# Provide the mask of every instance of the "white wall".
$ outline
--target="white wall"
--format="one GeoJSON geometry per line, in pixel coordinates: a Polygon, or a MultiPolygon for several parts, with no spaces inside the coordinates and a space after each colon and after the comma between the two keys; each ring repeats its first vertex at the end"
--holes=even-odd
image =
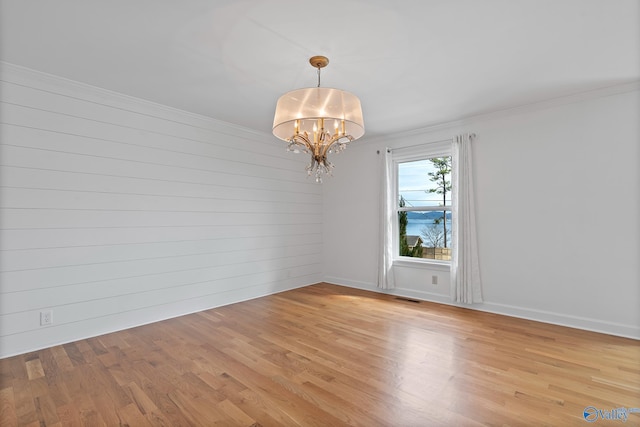
{"type": "MultiPolygon", "coordinates": [[[[640,338],[640,174],[639,90],[595,93],[593,97],[568,100],[479,118],[372,142],[365,137],[334,158],[335,174],[320,187],[304,177],[305,158],[288,155],[270,135],[258,134],[217,121],[0,63],[0,121],[0,358],[325,280],[344,285],[375,290],[377,272],[379,160],[376,150],[438,140],[466,130],[479,134],[475,145],[481,263],[486,303],[475,308],[640,338]],[[39,326],[39,313],[53,309],[53,326],[39,326]]],[[[448,303],[448,271],[397,268],[398,294],[448,303]],[[431,275],[438,275],[440,285],[431,285],[431,275]]]]}
{"type": "MultiPolygon", "coordinates": [[[[387,139],[367,142],[366,136],[335,158],[336,176],[324,183],[324,224],[325,280],[333,283],[374,290],[377,274],[379,157],[375,152],[387,146],[399,147],[439,140],[463,132],[474,132],[479,136],[474,144],[481,271],[484,284],[485,303],[473,307],[478,309],[615,334],[640,338],[640,93],[637,85],[629,85],[480,117],[387,139]]],[[[449,302],[449,271],[397,267],[395,271],[397,288],[393,293],[439,302],[449,302]],[[439,276],[439,286],[431,285],[431,275],[439,276]]]]}
{"type": "Polygon", "coordinates": [[[257,134],[216,121],[2,63],[1,137],[0,252],[0,357],[7,356],[321,281],[322,265],[322,188],[304,176],[305,159],[288,155],[281,144],[270,135],[257,134]],[[39,312],[53,309],[53,326],[39,326],[39,312]]]}

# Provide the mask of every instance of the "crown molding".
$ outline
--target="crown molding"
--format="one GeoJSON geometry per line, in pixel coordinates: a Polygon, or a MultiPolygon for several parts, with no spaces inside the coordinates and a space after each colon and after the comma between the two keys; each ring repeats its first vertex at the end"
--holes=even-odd
{"type": "Polygon", "coordinates": [[[530,112],[538,111],[558,106],[567,105],[586,101],[640,90],[640,79],[636,81],[597,88],[566,95],[551,98],[540,101],[498,109],[482,113],[465,116],[455,120],[430,125],[391,135],[381,135],[369,138],[366,142],[377,143],[394,139],[394,140],[413,137],[430,133],[452,129],[458,129],[462,127],[467,127],[478,122],[493,119],[507,117],[530,112]]]}

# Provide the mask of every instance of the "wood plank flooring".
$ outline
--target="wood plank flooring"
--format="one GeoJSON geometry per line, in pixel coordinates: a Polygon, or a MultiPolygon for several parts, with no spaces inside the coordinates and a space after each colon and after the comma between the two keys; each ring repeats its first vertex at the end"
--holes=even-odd
{"type": "MultiPolygon", "coordinates": [[[[1,360],[0,425],[5,426],[187,426],[191,425],[254,426],[473,426],[589,425],[582,414],[587,407],[609,411],[620,408],[640,408],[640,342],[632,340],[425,302],[409,302],[389,296],[325,284],[320,284],[1,360]]],[[[593,425],[640,425],[640,413],[627,413],[628,422],[598,419],[593,425]]]]}

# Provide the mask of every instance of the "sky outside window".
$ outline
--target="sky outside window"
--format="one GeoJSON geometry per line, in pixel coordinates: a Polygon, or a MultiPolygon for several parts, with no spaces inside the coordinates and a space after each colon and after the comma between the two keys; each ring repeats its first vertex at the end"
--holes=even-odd
{"type": "MultiPolygon", "coordinates": [[[[429,193],[429,189],[436,189],[437,185],[433,182],[428,174],[437,170],[429,160],[422,160],[398,163],[398,194],[404,198],[407,207],[416,207],[441,206],[443,198],[441,194],[433,193],[429,193]]],[[[447,194],[447,205],[451,205],[450,198],[450,194],[447,194]]],[[[446,179],[450,182],[450,176],[446,179]]]]}

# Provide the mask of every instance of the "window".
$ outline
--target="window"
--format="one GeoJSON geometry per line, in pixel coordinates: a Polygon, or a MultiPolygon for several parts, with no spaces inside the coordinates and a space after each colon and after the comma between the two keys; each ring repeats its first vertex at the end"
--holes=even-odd
{"type": "Polygon", "coordinates": [[[425,262],[448,263],[451,259],[452,222],[451,217],[451,155],[450,148],[436,150],[432,149],[419,153],[400,155],[393,154],[396,181],[397,219],[394,235],[394,253],[396,258],[425,262]]]}

